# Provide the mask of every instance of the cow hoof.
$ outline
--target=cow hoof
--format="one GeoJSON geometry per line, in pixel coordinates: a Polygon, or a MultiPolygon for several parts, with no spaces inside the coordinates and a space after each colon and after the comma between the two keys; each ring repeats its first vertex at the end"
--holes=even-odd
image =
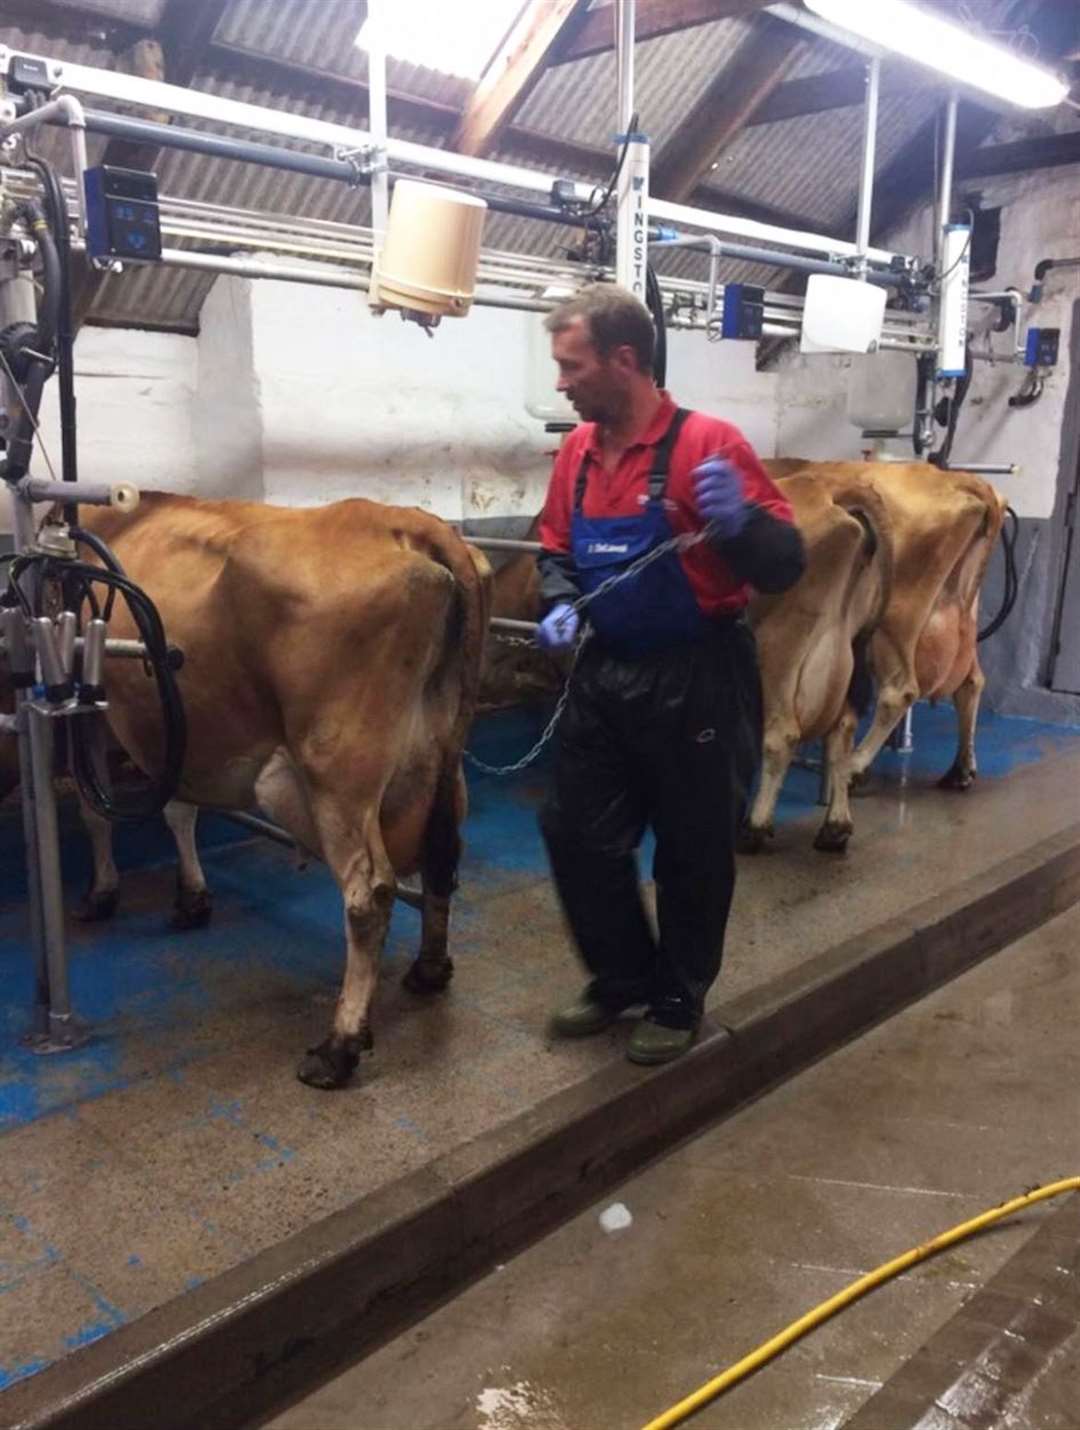
{"type": "Polygon", "coordinates": [[[175,904],[170,919],[170,927],[178,931],[187,931],[204,928],[210,923],[212,912],[212,900],[209,891],[205,890],[178,890],[175,904]]]}
{"type": "Polygon", "coordinates": [[[115,915],[118,905],[118,890],[96,893],[92,890],[87,893],[74,913],[76,920],[85,923],[92,923],[108,921],[115,915]]]}
{"type": "Polygon", "coordinates": [[[964,792],[970,789],[976,781],[977,773],[975,769],[956,763],[950,769],[938,782],[938,788],[958,792],[964,792]]]}
{"type": "Polygon", "coordinates": [[[304,1084],[322,1090],[332,1090],[345,1086],[349,1081],[358,1064],[361,1052],[371,1050],[373,1042],[370,1032],[366,1030],[354,1038],[342,1039],[329,1038],[317,1047],[309,1050],[298,1066],[297,1077],[304,1084]]]}
{"type": "Polygon", "coordinates": [[[821,827],[814,841],[814,848],[820,852],[844,854],[853,831],[851,824],[837,823],[826,823],[821,827]]]}
{"type": "Polygon", "coordinates": [[[772,826],[767,826],[762,828],[744,824],[739,832],[737,848],[739,852],[749,855],[754,855],[762,853],[774,836],[774,830],[772,826]]]}
{"type": "Polygon", "coordinates": [[[404,976],[403,987],[412,994],[423,996],[441,993],[447,989],[453,977],[454,967],[453,960],[448,957],[436,963],[419,959],[414,962],[404,976]]]}

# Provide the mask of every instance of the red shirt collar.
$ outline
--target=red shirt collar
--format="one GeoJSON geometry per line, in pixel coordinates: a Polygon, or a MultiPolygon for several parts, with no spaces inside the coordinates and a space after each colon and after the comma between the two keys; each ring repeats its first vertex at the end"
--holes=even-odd
{"type": "MultiPolygon", "coordinates": [[[[663,437],[677,409],[676,404],[666,389],[660,389],[661,403],[648,426],[642,433],[626,450],[630,452],[640,448],[655,446],[663,437]]],[[[598,423],[586,424],[588,430],[585,443],[585,453],[599,461],[601,457],[600,434],[600,427],[598,423]]]]}

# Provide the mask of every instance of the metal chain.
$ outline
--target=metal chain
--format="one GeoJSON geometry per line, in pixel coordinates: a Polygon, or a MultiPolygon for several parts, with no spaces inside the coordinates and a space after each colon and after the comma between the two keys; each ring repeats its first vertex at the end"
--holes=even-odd
{"type": "Polygon", "coordinates": [[[491,638],[498,644],[514,647],[537,649],[534,638],[510,635],[499,632],[494,632],[491,638]]]}
{"type": "MultiPolygon", "coordinates": [[[[535,762],[553,738],[569,698],[572,679],[579,659],[592,633],[587,625],[576,648],[572,665],[552,716],[536,744],[519,761],[503,766],[495,766],[485,763],[466,749],[462,756],[470,765],[489,775],[504,776],[521,772],[535,762]]],[[[711,533],[711,524],[697,532],[680,534],[648,552],[625,569],[608,578],[593,591],[581,597],[570,605],[571,611],[579,616],[592,603],[625,581],[633,578],[656,561],[673,551],[683,551],[707,539],[711,533]]],[[[536,648],[534,640],[510,636],[499,636],[507,644],[518,644],[536,648]]]]}
{"type": "Polygon", "coordinates": [[[697,532],[680,534],[647,552],[624,570],[618,572],[603,582],[594,590],[571,604],[571,610],[576,614],[580,614],[591,604],[625,581],[633,578],[655,562],[673,551],[683,551],[700,543],[712,534],[712,523],[697,532]]]}
{"type": "Polygon", "coordinates": [[[552,740],[569,698],[573,673],[581,653],[587,643],[591,632],[587,629],[576,649],[573,663],[551,718],[537,742],[524,756],[514,763],[502,766],[493,766],[483,761],[466,749],[462,756],[470,765],[489,775],[504,776],[521,772],[535,762],[544,749],[552,740]]]}

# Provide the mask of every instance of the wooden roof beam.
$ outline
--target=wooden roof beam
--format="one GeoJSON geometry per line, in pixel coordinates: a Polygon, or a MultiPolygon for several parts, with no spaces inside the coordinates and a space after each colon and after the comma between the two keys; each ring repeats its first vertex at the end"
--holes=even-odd
{"type": "Polygon", "coordinates": [[[467,103],[455,139],[455,147],[464,154],[474,156],[486,155],[497,145],[507,124],[535,86],[559,45],[585,16],[588,0],[529,0],[525,10],[500,51],[490,63],[467,103]]]}
{"type": "MultiPolygon", "coordinates": [[[[748,122],[748,127],[804,117],[849,107],[862,106],[866,88],[866,69],[862,64],[786,81],[778,85],[748,122]]],[[[908,94],[948,84],[946,78],[916,67],[889,61],[882,70],[881,96],[908,94]]]]}
{"type": "Polygon", "coordinates": [[[796,28],[762,15],[741,47],[709,84],[675,134],[656,159],[651,186],[658,196],[677,202],[685,202],[697,186],[706,179],[726,148],[735,140],[768,97],[772,94],[803,49],[806,41],[796,28]]]}
{"type": "MultiPolygon", "coordinates": [[[[730,19],[748,15],[765,8],[773,0],[638,0],[635,27],[636,40],[641,41],[724,19],[730,19]]],[[[590,11],[574,38],[564,44],[551,63],[558,64],[607,52],[615,47],[615,4],[609,2],[590,11]]]]}
{"type": "Polygon", "coordinates": [[[1080,131],[1068,132],[1035,137],[1008,143],[986,145],[976,149],[961,160],[957,170],[957,177],[962,180],[1011,173],[1021,173],[1080,163],[1080,131]]]}

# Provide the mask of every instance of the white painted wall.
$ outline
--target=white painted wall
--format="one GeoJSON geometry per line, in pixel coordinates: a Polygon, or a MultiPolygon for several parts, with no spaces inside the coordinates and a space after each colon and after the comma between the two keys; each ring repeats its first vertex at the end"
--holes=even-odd
{"type": "Polygon", "coordinates": [[[780,421],[779,395],[780,379],[777,372],[759,373],[755,368],[756,344],[752,342],[708,342],[700,332],[672,332],[668,339],[668,388],[680,405],[721,417],[739,427],[761,457],[776,456],[780,421]]]}
{"type": "MultiPolygon", "coordinates": [[[[530,368],[530,329],[541,326],[539,315],[477,307],[466,320],[444,322],[433,339],[393,314],[375,319],[357,294],[290,284],[221,277],[203,306],[198,340],[124,330],[83,329],[76,346],[81,474],[213,497],[312,505],[352,496],[424,507],[450,519],[533,515],[542,505],[557,441],[526,408],[556,378],[542,334],[540,363],[530,368]]],[[[765,457],[776,452],[778,376],[754,371],[754,344],[708,343],[702,334],[674,333],[669,336],[669,386],[678,402],[732,420],[765,457]]],[[[50,382],[42,416],[45,443],[59,465],[56,381],[50,382]]]]}
{"type": "MultiPolygon", "coordinates": [[[[1053,510],[1059,476],[1061,429],[1070,372],[1068,342],[1072,305],[1080,295],[1080,270],[1048,275],[1045,301],[1026,310],[1025,324],[1062,329],[1061,363],[1047,382],[1043,399],[1030,410],[1009,409],[1008,397],[1020,388],[1025,369],[1006,363],[994,367],[980,361],[958,428],[953,460],[1022,464],[1020,476],[992,479],[1022,517],[1048,518],[1053,510]]],[[[1080,166],[1034,174],[979,181],[984,208],[1003,207],[997,275],[989,286],[996,290],[1012,285],[1030,291],[1035,265],[1044,256],[1080,256],[1080,166]]],[[[792,356],[779,373],[779,454],[820,459],[859,456],[860,438],[845,416],[850,359],[792,356]]],[[[926,254],[931,250],[932,212],[928,205],[886,243],[898,251],[926,254]]],[[[1004,353],[1009,341],[1008,335],[996,335],[994,348],[1004,353]]],[[[979,318],[981,305],[974,304],[972,317],[979,318]]]]}
{"type": "MultiPolygon", "coordinates": [[[[192,404],[198,369],[198,345],[193,338],[128,330],[87,328],[80,333],[75,347],[76,397],[78,408],[80,476],[88,480],[127,481],[147,488],[192,491],[200,485],[192,429],[192,404]]],[[[46,388],[40,416],[44,448],[60,477],[60,449],[57,383],[54,377],[46,388]]],[[[9,497],[0,492],[0,531],[11,531],[9,497]]],[[[49,474],[39,446],[32,470],[39,475],[49,474]]]]}
{"type": "MultiPolygon", "coordinates": [[[[268,282],[248,283],[257,405],[261,418],[262,491],[267,501],[304,506],[356,495],[426,508],[451,519],[532,514],[540,507],[550,473],[553,439],[525,408],[530,395],[529,328],[541,320],[532,314],[476,307],[466,320],[445,320],[432,339],[394,314],[373,318],[360,298],[349,293],[268,282]]],[[[680,403],[720,414],[739,425],[764,456],[775,453],[777,375],[755,373],[753,344],[708,344],[701,334],[675,333],[669,343],[669,385],[680,403]]],[[[203,320],[221,315],[220,280],[203,320]]],[[[204,328],[204,342],[216,343],[213,325],[204,328]]],[[[555,382],[554,366],[539,381],[555,382]]]]}
{"type": "MultiPolygon", "coordinates": [[[[543,499],[554,441],[525,409],[530,393],[529,330],[541,321],[535,315],[477,308],[465,321],[446,321],[432,340],[394,315],[373,319],[358,295],[296,285],[219,278],[203,308],[200,339],[128,331],[85,329],[76,346],[82,474],[178,490],[306,505],[352,495],[424,506],[452,519],[533,513],[543,499]]],[[[763,456],[791,455],[822,459],[859,456],[861,436],[845,417],[850,358],[790,356],[778,373],[755,372],[753,344],[707,343],[701,334],[673,333],[669,340],[669,386],[678,402],[734,421],[763,456]]],[[[1018,367],[980,365],[961,422],[955,455],[981,461],[1022,461],[1023,475],[1000,483],[1022,516],[1047,517],[1052,511],[1058,477],[1060,429],[1068,377],[1068,328],[1080,274],[1050,274],[1046,300],[1027,320],[1063,328],[1062,361],[1038,407],[1019,413],[1006,405],[1024,375],[1018,367]]],[[[983,205],[1004,207],[996,287],[1010,282],[1027,289],[1038,258],[1080,253],[1080,168],[982,182],[983,205]]],[[[899,250],[929,253],[931,214],[927,207],[889,241],[899,250]]],[[[59,457],[55,381],[47,390],[42,429],[55,462],[59,457]]],[[[0,530],[11,527],[0,497],[0,530]]]]}
{"type": "Polygon", "coordinates": [[[261,500],[263,496],[263,437],[260,378],[254,362],[252,282],[232,277],[219,277],[204,303],[200,318],[200,333],[197,341],[198,374],[192,400],[192,427],[197,485],[200,495],[234,499],[261,500]]]}
{"type": "Polygon", "coordinates": [[[353,496],[422,507],[453,519],[536,510],[545,484],[552,440],[525,410],[527,314],[477,308],[464,320],[446,320],[432,338],[394,314],[373,318],[359,294],[258,281],[252,288],[254,359],[259,382],[263,438],[263,488],[266,501],[307,506],[353,496]]]}

